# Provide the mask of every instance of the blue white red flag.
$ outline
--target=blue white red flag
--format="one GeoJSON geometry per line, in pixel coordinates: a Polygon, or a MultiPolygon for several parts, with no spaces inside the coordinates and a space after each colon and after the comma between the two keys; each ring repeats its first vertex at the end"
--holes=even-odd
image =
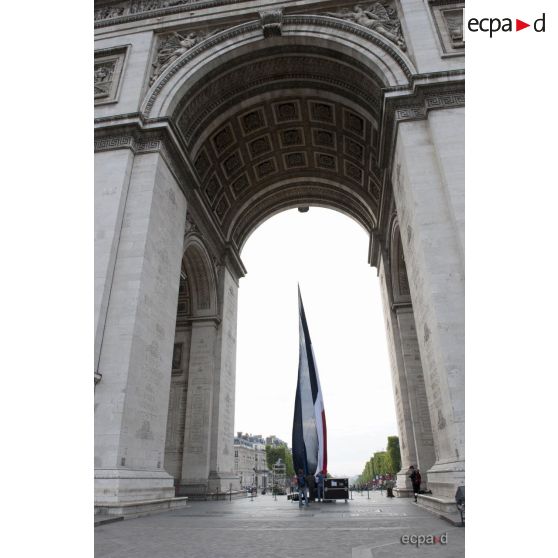
{"type": "Polygon", "coordinates": [[[327,436],[325,412],[321,388],[315,359],[299,287],[298,293],[299,301],[299,363],[292,439],[293,461],[295,471],[302,469],[305,474],[315,474],[320,471],[327,472],[327,436]]]}

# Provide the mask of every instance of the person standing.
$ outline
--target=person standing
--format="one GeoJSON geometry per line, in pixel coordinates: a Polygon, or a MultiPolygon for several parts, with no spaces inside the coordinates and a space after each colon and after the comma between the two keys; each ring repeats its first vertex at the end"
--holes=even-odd
{"type": "Polygon", "coordinates": [[[313,474],[308,474],[305,478],[308,490],[308,496],[309,502],[311,502],[315,501],[315,486],[316,488],[315,478],[313,474]]]}
{"type": "Polygon", "coordinates": [[[420,491],[421,477],[419,469],[415,469],[412,464],[409,469],[410,471],[410,479],[412,484],[414,495],[415,502],[417,502],[417,498],[420,491]]]}
{"type": "Polygon", "coordinates": [[[323,503],[324,495],[324,488],[325,472],[323,471],[319,471],[316,476],[317,493],[317,497],[318,501],[322,501],[323,503]]]}
{"type": "Polygon", "coordinates": [[[303,503],[304,498],[304,504],[307,508],[308,504],[307,488],[304,473],[302,469],[298,469],[297,480],[297,486],[299,497],[299,507],[302,507],[303,503]]]}

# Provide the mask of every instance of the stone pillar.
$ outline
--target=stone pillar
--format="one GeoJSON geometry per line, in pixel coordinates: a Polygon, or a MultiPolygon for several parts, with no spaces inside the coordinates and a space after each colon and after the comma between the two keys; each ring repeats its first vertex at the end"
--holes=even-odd
{"type": "Polygon", "coordinates": [[[210,488],[214,491],[228,490],[232,484],[234,490],[239,488],[238,478],[234,473],[234,454],[233,450],[234,434],[234,413],[237,324],[238,289],[238,282],[226,265],[221,268],[219,281],[221,293],[219,297],[222,302],[222,319],[219,329],[216,352],[217,358],[213,387],[212,435],[210,469],[210,488]]]}
{"type": "Polygon", "coordinates": [[[194,321],[192,325],[188,379],[183,457],[179,494],[188,494],[205,493],[208,489],[208,480],[210,469],[210,458],[211,440],[213,427],[212,420],[212,414],[214,393],[215,355],[218,325],[215,319],[208,318],[194,321]]]}
{"type": "Polygon", "coordinates": [[[412,420],[405,366],[398,321],[392,305],[392,293],[388,269],[385,263],[385,257],[380,260],[379,273],[386,330],[389,356],[391,365],[392,379],[400,444],[401,460],[401,469],[397,475],[396,492],[397,496],[411,496],[412,488],[407,472],[410,465],[417,462],[412,420]]]}
{"type": "MultiPolygon", "coordinates": [[[[412,306],[408,304],[395,308],[395,312],[403,362],[405,371],[409,409],[411,417],[413,443],[415,451],[415,460],[412,464],[420,469],[421,473],[426,473],[431,468],[435,461],[435,455],[433,443],[433,437],[420,354],[412,306]]],[[[428,490],[427,475],[424,474],[421,489],[428,490]]],[[[406,468],[404,472],[407,480],[408,488],[411,488],[406,468]]]]}
{"type": "Polygon", "coordinates": [[[399,123],[392,173],[395,199],[410,287],[435,446],[436,462],[428,472],[428,481],[433,494],[440,499],[453,500],[457,485],[464,483],[464,322],[463,199],[464,195],[463,172],[451,168],[464,152],[464,109],[443,109],[429,113],[429,120],[407,121],[399,123]]]}
{"type": "MultiPolygon", "coordinates": [[[[95,504],[100,505],[174,497],[173,479],[163,468],[167,416],[178,289],[187,201],[159,153],[146,153],[134,157],[111,285],[102,345],[100,349],[99,368],[102,378],[95,389],[95,504]]],[[[98,221],[97,239],[111,234],[115,227],[98,221]]],[[[103,170],[96,178],[101,184],[108,182],[103,170]]]]}
{"type": "Polygon", "coordinates": [[[188,368],[190,356],[191,324],[186,326],[181,324],[177,329],[175,335],[175,348],[177,349],[176,360],[173,354],[173,368],[171,382],[165,449],[165,457],[164,466],[166,471],[173,476],[177,485],[181,478],[185,433],[185,422],[188,381],[188,368]]]}
{"type": "MultiPolygon", "coordinates": [[[[132,151],[127,148],[113,151],[99,152],[95,154],[95,189],[94,212],[95,227],[94,312],[95,327],[94,360],[95,371],[98,371],[99,359],[105,324],[109,298],[113,277],[117,251],[122,227],[122,223],[134,157],[132,151]]],[[[96,383],[101,380],[101,376],[97,374],[96,383]]]]}

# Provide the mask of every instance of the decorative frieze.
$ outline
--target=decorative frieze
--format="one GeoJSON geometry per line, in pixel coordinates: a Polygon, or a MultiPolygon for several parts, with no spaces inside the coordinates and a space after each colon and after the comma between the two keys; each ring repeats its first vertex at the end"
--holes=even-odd
{"type": "Polygon", "coordinates": [[[131,126],[130,128],[124,127],[112,133],[99,128],[96,132],[97,136],[94,141],[94,152],[111,151],[122,149],[128,149],[138,155],[149,153],[160,153],[182,190],[186,192],[186,186],[196,188],[196,181],[193,177],[194,169],[189,167],[189,163],[185,159],[183,153],[177,149],[173,139],[166,130],[157,130],[143,131],[131,126]]]}
{"type": "Polygon", "coordinates": [[[95,99],[109,97],[113,86],[113,81],[117,59],[107,61],[94,63],[94,95],[95,99]]]}
{"type": "Polygon", "coordinates": [[[376,32],[385,37],[405,52],[406,46],[401,29],[401,24],[396,9],[386,2],[375,2],[366,6],[361,4],[356,5],[352,8],[345,8],[337,12],[328,12],[326,15],[333,17],[347,20],[362,26],[368,29],[376,32]]]}
{"type": "Polygon", "coordinates": [[[122,48],[98,51],[95,53],[94,62],[94,98],[96,104],[116,101],[123,66],[127,49],[127,46],[122,48]]]}
{"type": "MultiPolygon", "coordinates": [[[[397,127],[400,122],[427,119],[429,110],[460,108],[465,106],[465,96],[463,76],[460,72],[448,73],[444,76],[455,78],[454,82],[445,82],[431,83],[427,85],[418,85],[413,88],[414,92],[405,95],[387,98],[384,107],[381,138],[379,143],[380,151],[378,163],[386,168],[391,166],[390,160],[393,155],[393,150],[397,127]]],[[[427,76],[432,80],[436,75],[427,76]]],[[[425,79],[426,75],[419,78],[425,79]]]]}
{"type": "Polygon", "coordinates": [[[125,148],[134,149],[135,147],[135,139],[131,136],[111,136],[107,137],[103,137],[95,139],[94,146],[95,152],[104,151],[108,151],[116,149],[121,149],[125,148]]]}
{"type": "Polygon", "coordinates": [[[170,66],[173,62],[211,34],[217,31],[209,32],[201,32],[197,31],[183,34],[175,32],[170,35],[162,37],[159,40],[154,62],[152,65],[152,70],[149,85],[152,85],[165,69],[170,66]]]}
{"type": "Polygon", "coordinates": [[[428,111],[433,109],[462,107],[465,106],[465,92],[457,92],[455,93],[438,93],[428,94],[424,96],[424,103],[421,105],[413,105],[400,107],[395,110],[395,120],[398,122],[408,120],[426,119],[428,111]]]}
{"type": "Polygon", "coordinates": [[[451,41],[451,45],[453,48],[460,49],[465,47],[463,32],[463,10],[448,10],[443,12],[442,12],[447,26],[451,41]]]}
{"type": "MultiPolygon", "coordinates": [[[[144,107],[145,114],[149,115],[157,97],[166,84],[183,67],[205,51],[220,44],[226,44],[236,40],[238,36],[250,34],[261,29],[260,22],[251,21],[212,35],[193,47],[172,64],[168,65],[160,77],[156,86],[151,90],[144,107]]],[[[332,86],[338,86],[351,91],[360,97],[364,97],[374,112],[377,107],[381,85],[375,82],[375,77],[370,75],[363,78],[362,73],[358,79],[350,79],[348,75],[356,73],[350,68],[341,66],[333,60],[323,60],[319,66],[313,66],[310,73],[306,64],[302,69],[309,79],[327,80],[332,86]],[[337,66],[333,73],[328,68],[332,66],[337,66]]],[[[334,18],[317,15],[283,16],[283,26],[301,26],[308,29],[314,26],[347,32],[378,45],[394,59],[408,78],[413,75],[406,61],[398,54],[399,50],[395,49],[361,26],[356,26],[334,18]]],[[[302,73],[295,68],[281,70],[274,67],[270,69],[268,62],[258,62],[248,68],[239,76],[232,75],[228,83],[239,83],[237,88],[230,87],[223,100],[225,103],[237,93],[244,91],[255,84],[265,84],[267,75],[271,73],[276,76],[279,71],[289,72],[295,79],[302,73]]],[[[204,107],[200,119],[215,107],[199,96],[195,100],[188,98],[178,105],[181,113],[184,105],[198,102],[204,107]]],[[[290,57],[279,62],[290,67],[306,57],[290,57]]],[[[198,121],[191,123],[189,118],[189,129],[195,128],[198,121]]],[[[189,132],[187,140],[190,141],[189,132]]]]}
{"type": "Polygon", "coordinates": [[[129,0],[125,2],[115,2],[106,4],[95,9],[94,15],[95,23],[95,27],[102,27],[110,25],[130,22],[152,17],[202,9],[220,6],[238,2],[240,0],[129,0]]]}
{"type": "Polygon", "coordinates": [[[425,96],[425,106],[427,110],[438,108],[446,108],[461,107],[465,105],[465,92],[458,92],[456,93],[449,93],[431,94],[425,96]]]}
{"type": "Polygon", "coordinates": [[[465,46],[463,28],[463,17],[464,1],[459,2],[455,0],[430,0],[430,4],[433,18],[443,54],[446,55],[463,55],[465,46]]]}
{"type": "Polygon", "coordinates": [[[132,0],[130,9],[130,13],[150,12],[150,11],[189,4],[193,4],[198,2],[201,0],[132,0]]]}
{"type": "Polygon", "coordinates": [[[126,7],[124,6],[105,6],[95,10],[94,17],[95,21],[107,19],[110,19],[121,16],[125,13],[126,7]]]}

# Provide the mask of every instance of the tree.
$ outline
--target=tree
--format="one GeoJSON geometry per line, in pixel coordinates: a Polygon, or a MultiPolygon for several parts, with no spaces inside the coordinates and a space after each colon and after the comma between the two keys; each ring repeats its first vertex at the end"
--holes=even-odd
{"type": "Polygon", "coordinates": [[[375,452],[373,458],[373,467],[375,475],[384,475],[390,472],[391,466],[388,454],[385,450],[380,452],[375,452]]]}
{"type": "Polygon", "coordinates": [[[399,440],[397,436],[388,436],[387,452],[391,461],[391,472],[396,473],[400,471],[401,467],[401,458],[399,440]]]}
{"type": "Polygon", "coordinates": [[[400,453],[399,440],[397,436],[388,436],[387,450],[374,453],[370,460],[366,462],[363,471],[359,477],[358,482],[364,484],[371,482],[378,475],[395,474],[401,469],[401,457],[400,453]]]}
{"type": "Polygon", "coordinates": [[[295,474],[293,461],[292,452],[286,445],[285,448],[285,458],[287,477],[292,478],[295,474]]]}
{"type": "Polygon", "coordinates": [[[280,446],[276,446],[266,445],[266,461],[268,469],[271,470],[273,469],[273,465],[280,459],[285,463],[286,467],[286,473],[289,478],[295,475],[293,463],[291,450],[285,445],[280,446]]]}

